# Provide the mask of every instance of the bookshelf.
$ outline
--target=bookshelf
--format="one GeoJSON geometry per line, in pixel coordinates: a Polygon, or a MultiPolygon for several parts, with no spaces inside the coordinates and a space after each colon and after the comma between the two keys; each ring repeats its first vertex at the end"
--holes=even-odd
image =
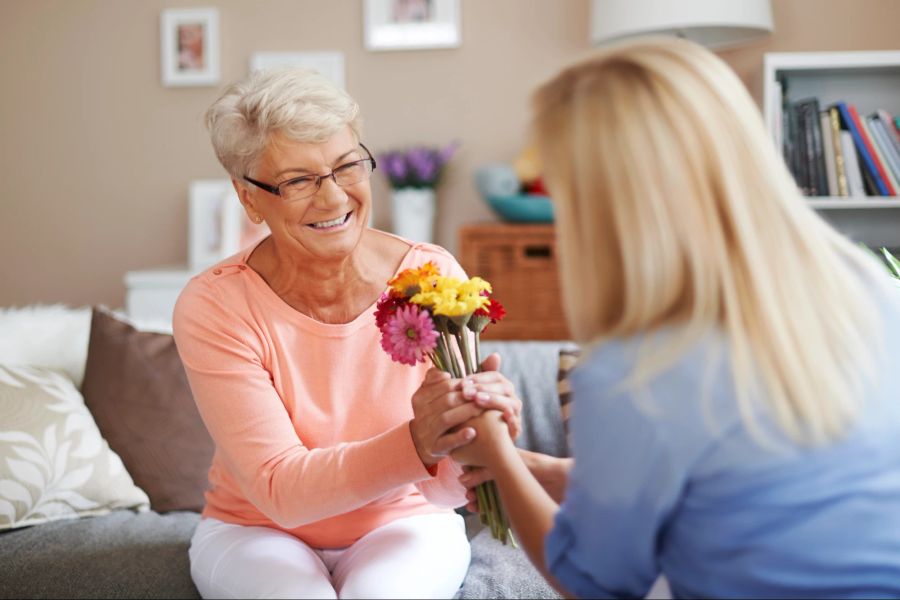
{"type": "MultiPolygon", "coordinates": [[[[808,52],[767,53],[764,57],[763,111],[767,127],[776,141],[781,102],[779,80],[787,81],[788,101],[793,102],[811,97],[817,97],[822,109],[840,100],[855,105],[861,118],[881,108],[896,116],[900,116],[900,51],[887,51],[808,52]]],[[[807,198],[810,205],[837,228],[856,240],[875,246],[900,246],[900,197],[868,196],[855,195],[850,197],[816,196],[807,198]]]]}

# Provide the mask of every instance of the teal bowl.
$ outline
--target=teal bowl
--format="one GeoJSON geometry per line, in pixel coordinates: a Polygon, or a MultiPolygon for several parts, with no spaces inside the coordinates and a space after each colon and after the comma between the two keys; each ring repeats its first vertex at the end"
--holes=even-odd
{"type": "Polygon", "coordinates": [[[554,221],[553,205],[549,197],[543,195],[529,194],[523,194],[512,196],[488,196],[487,200],[492,209],[504,220],[514,222],[551,223],[554,221]]]}

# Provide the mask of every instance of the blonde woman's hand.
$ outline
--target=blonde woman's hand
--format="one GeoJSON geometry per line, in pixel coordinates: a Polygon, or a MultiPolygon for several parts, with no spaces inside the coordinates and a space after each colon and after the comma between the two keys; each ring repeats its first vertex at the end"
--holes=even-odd
{"type": "MultiPolygon", "coordinates": [[[[525,465],[551,498],[559,504],[563,501],[570,471],[574,463],[573,458],[559,458],[523,449],[517,449],[519,455],[525,465]]],[[[479,512],[475,493],[475,487],[484,482],[492,480],[494,476],[490,469],[485,467],[471,467],[465,467],[465,472],[459,477],[459,481],[467,490],[466,496],[468,501],[466,508],[471,512],[479,512]]]]}
{"type": "Polygon", "coordinates": [[[521,418],[522,402],[519,398],[513,385],[504,375],[499,372],[501,361],[500,355],[492,352],[481,364],[481,372],[462,378],[463,386],[463,394],[465,398],[486,410],[493,409],[501,412],[508,426],[510,437],[515,441],[521,432],[521,418]]]}
{"type": "Polygon", "coordinates": [[[481,414],[465,423],[463,427],[472,429],[476,432],[473,439],[451,452],[451,457],[460,464],[478,466],[489,466],[496,465],[500,461],[504,460],[504,452],[515,449],[509,434],[509,429],[502,413],[496,410],[486,410],[481,414]]]}

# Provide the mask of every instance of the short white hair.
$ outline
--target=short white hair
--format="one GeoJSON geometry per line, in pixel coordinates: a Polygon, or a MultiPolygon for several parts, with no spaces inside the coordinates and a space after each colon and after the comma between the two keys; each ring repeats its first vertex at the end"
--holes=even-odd
{"type": "Polygon", "coordinates": [[[318,143],[326,141],[348,124],[358,139],[360,135],[359,105],[343,90],[315,70],[296,67],[286,67],[269,70],[253,71],[249,76],[228,86],[206,112],[205,120],[216,155],[223,166],[233,178],[239,181],[252,170],[273,134],[281,134],[295,141],[318,143]]]}

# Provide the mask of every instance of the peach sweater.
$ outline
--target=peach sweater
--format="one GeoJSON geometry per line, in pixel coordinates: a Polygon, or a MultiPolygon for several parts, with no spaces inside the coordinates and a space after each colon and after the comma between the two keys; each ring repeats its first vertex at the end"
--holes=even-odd
{"type": "MultiPolygon", "coordinates": [[[[410,398],[418,388],[429,365],[407,366],[393,362],[380,346],[380,334],[374,322],[374,302],[361,316],[346,324],[324,324],[289,307],[246,262],[251,248],[194,277],[181,293],[174,311],[174,336],[197,406],[216,445],[203,514],[229,523],[272,527],[287,531],[315,548],[347,547],[371,530],[400,517],[447,510],[465,504],[464,489],[457,480],[462,468],[448,458],[440,462],[433,478],[416,453],[408,424],[413,415],[410,398]]],[[[413,244],[398,269],[403,270],[433,260],[446,275],[466,276],[450,254],[435,245],[413,244]]]]}

